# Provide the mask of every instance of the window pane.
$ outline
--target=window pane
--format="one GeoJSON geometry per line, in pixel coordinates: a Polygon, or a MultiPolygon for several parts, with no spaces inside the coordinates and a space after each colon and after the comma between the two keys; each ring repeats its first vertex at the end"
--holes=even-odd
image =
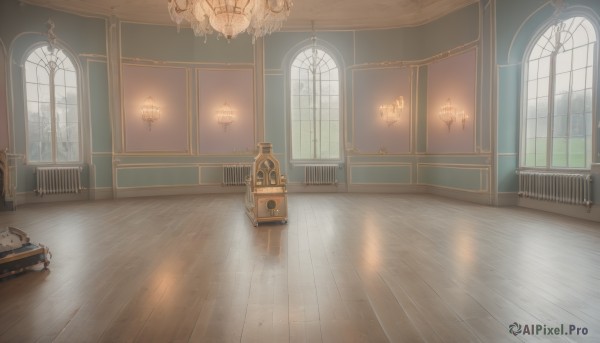
{"type": "Polygon", "coordinates": [[[537,117],[547,117],[548,113],[548,99],[547,97],[537,98],[537,117]]]}
{"type": "Polygon", "coordinates": [[[587,65],[588,48],[587,45],[586,46],[582,46],[573,50],[573,68],[574,70],[586,67],[587,65]]]}
{"type": "Polygon", "coordinates": [[[26,82],[31,83],[37,84],[37,80],[36,65],[32,63],[27,63],[26,61],[25,66],[25,78],[26,82]]]}
{"type": "Polygon", "coordinates": [[[547,137],[547,118],[538,118],[536,124],[537,122],[536,135],[538,137],[547,137]]]}
{"type": "Polygon", "coordinates": [[[66,95],[67,103],[71,105],[75,105],[78,104],[77,89],[78,88],[72,87],[66,87],[66,95]]]}
{"type": "Polygon", "coordinates": [[[570,132],[569,134],[571,138],[576,137],[584,137],[586,132],[584,115],[582,114],[575,114],[570,117],[571,120],[570,125],[570,132]]]}
{"type": "Polygon", "coordinates": [[[77,124],[79,119],[78,110],[78,109],[77,105],[67,105],[67,113],[66,122],[70,123],[74,123],[77,124]]]}
{"type": "Polygon", "coordinates": [[[549,88],[549,78],[545,77],[547,78],[540,79],[538,80],[537,91],[537,96],[540,97],[548,96],[549,88]]]}
{"type": "Polygon", "coordinates": [[[76,87],[77,83],[76,77],[76,73],[73,71],[68,71],[66,72],[65,73],[65,83],[67,86],[76,87]]]}
{"type": "Polygon", "coordinates": [[[56,103],[61,104],[66,104],[66,89],[63,87],[55,87],[55,99],[56,103]]]}
{"type": "Polygon", "coordinates": [[[50,50],[47,46],[41,46],[30,53],[25,63],[26,92],[27,102],[27,136],[28,160],[35,162],[50,162],[79,161],[79,119],[77,93],[77,75],[73,63],[61,49],[50,50]]]}
{"type": "Polygon", "coordinates": [[[529,99],[533,99],[537,97],[537,80],[533,80],[528,82],[528,89],[527,98],[529,99]]]}
{"type": "Polygon", "coordinates": [[[555,89],[555,94],[559,94],[568,93],[570,88],[570,73],[568,72],[566,73],[559,74],[556,76],[555,89]]]}
{"type": "Polygon", "coordinates": [[[570,50],[563,52],[557,54],[556,65],[556,73],[561,73],[566,72],[571,70],[571,60],[572,52],[573,51],[570,50]]]}
{"type": "Polygon", "coordinates": [[[533,61],[529,61],[528,68],[528,77],[530,80],[533,79],[537,79],[538,71],[538,60],[531,60],[533,61]]]}
{"type": "Polygon", "coordinates": [[[537,120],[535,119],[528,119],[526,125],[526,138],[535,138],[536,136],[536,124],[537,120]]]}
{"type": "Polygon", "coordinates": [[[40,67],[36,67],[35,69],[36,79],[37,83],[40,84],[45,85],[49,85],[49,71],[46,70],[40,67]]]}
{"type": "Polygon", "coordinates": [[[552,161],[554,167],[567,167],[567,138],[555,138],[553,141],[553,154],[552,161]]]}
{"type": "Polygon", "coordinates": [[[59,69],[57,70],[56,70],[54,79],[55,85],[63,86],[66,85],[66,80],[65,72],[63,69],[59,69]]]}
{"type": "Polygon", "coordinates": [[[586,142],[585,137],[572,137],[569,141],[569,145],[568,150],[569,156],[568,167],[573,168],[582,168],[586,167],[586,148],[585,146],[586,142]]]}
{"type": "Polygon", "coordinates": [[[38,89],[39,101],[41,102],[45,102],[49,103],[50,101],[50,89],[48,85],[38,85],[38,89]]]}
{"type": "Polygon", "coordinates": [[[537,114],[536,108],[537,100],[535,99],[531,99],[526,103],[528,104],[527,109],[527,118],[536,118],[537,114]]]}
{"type": "Polygon", "coordinates": [[[550,72],[550,57],[544,57],[539,60],[539,64],[538,75],[539,78],[548,77],[550,72]]]}
{"type": "Polygon", "coordinates": [[[547,146],[547,142],[546,138],[537,138],[536,141],[536,149],[535,162],[535,166],[540,167],[544,167],[546,166],[547,146]]]}
{"type": "Polygon", "coordinates": [[[553,136],[556,137],[566,137],[567,135],[568,121],[568,116],[564,115],[560,115],[562,116],[554,116],[553,136]]]}
{"type": "Polygon", "coordinates": [[[573,81],[572,90],[575,91],[585,89],[586,82],[585,77],[586,79],[586,69],[581,69],[573,72],[573,81]]]}
{"type": "Polygon", "coordinates": [[[29,122],[37,122],[41,121],[41,117],[39,112],[39,103],[37,102],[31,102],[31,101],[27,103],[27,109],[28,113],[27,114],[27,118],[29,122]]]}
{"type": "MultiPolygon", "coordinates": [[[[332,141],[336,142],[335,146],[339,146],[339,125],[335,126],[338,131],[333,130],[330,120],[339,116],[339,72],[333,60],[328,54],[319,49],[315,50],[311,47],[298,54],[291,67],[290,72],[291,79],[290,88],[291,97],[292,141],[292,159],[315,159],[328,158],[332,153],[332,141]]],[[[334,155],[339,156],[338,151],[334,155]]]]}
{"type": "Polygon", "coordinates": [[[50,141],[45,140],[41,142],[40,143],[40,157],[39,162],[52,162],[52,145],[50,141]]]}
{"type": "MultiPolygon", "coordinates": [[[[329,112],[330,112],[328,107],[323,107],[325,108],[320,111],[321,120],[326,121],[328,121],[330,118],[329,112]]],[[[324,97],[327,98],[329,97],[324,97]]]]}
{"type": "Polygon", "coordinates": [[[29,141],[27,154],[28,156],[29,161],[36,162],[40,162],[41,160],[41,143],[38,141],[29,141]]]}
{"type": "Polygon", "coordinates": [[[585,131],[586,136],[591,137],[592,135],[592,114],[589,112],[584,114],[585,120],[585,121],[586,133],[585,131]]]}
{"type": "Polygon", "coordinates": [[[56,125],[56,140],[57,144],[59,144],[67,141],[67,127],[66,123],[62,122],[57,122],[56,125]]]}
{"type": "Polygon", "coordinates": [[[530,167],[535,167],[535,156],[536,158],[535,151],[535,144],[536,140],[537,139],[533,138],[531,139],[527,139],[526,142],[525,166],[530,167]]]}
{"type": "Polygon", "coordinates": [[[585,104],[584,111],[587,113],[592,111],[592,91],[589,89],[585,91],[585,104]]]}
{"type": "Polygon", "coordinates": [[[554,111],[555,115],[566,115],[568,112],[568,94],[562,94],[560,95],[556,95],[555,98],[554,111]]]}
{"type": "Polygon", "coordinates": [[[31,83],[27,83],[26,86],[26,97],[28,101],[37,101],[39,100],[38,93],[37,84],[31,83]]]}
{"type": "Polygon", "coordinates": [[[67,110],[66,109],[66,105],[62,104],[56,104],[55,107],[55,112],[57,125],[59,123],[66,123],[67,113],[66,115],[67,110]]]}
{"type": "Polygon", "coordinates": [[[585,91],[580,91],[572,93],[571,104],[571,113],[582,113],[585,111],[584,110],[585,91]]]}

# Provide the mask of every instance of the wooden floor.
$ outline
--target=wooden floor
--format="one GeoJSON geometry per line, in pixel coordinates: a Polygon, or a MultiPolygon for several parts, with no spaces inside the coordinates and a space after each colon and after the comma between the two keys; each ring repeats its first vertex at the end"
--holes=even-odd
{"type": "Polygon", "coordinates": [[[26,205],[13,212],[0,212],[0,227],[16,226],[25,230],[34,241],[48,245],[54,256],[48,271],[36,270],[0,282],[0,342],[388,342],[517,342],[521,341],[600,342],[600,224],[524,209],[487,207],[424,195],[336,194],[290,194],[289,199],[289,223],[252,226],[243,209],[243,194],[129,199],[80,203],[26,205]],[[513,323],[554,327],[563,324],[587,328],[587,336],[511,335],[509,325],[513,323]]]}

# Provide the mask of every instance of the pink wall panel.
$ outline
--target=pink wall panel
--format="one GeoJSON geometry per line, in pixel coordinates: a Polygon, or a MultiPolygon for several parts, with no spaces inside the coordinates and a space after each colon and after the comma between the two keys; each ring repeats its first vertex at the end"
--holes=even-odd
{"type": "Polygon", "coordinates": [[[411,105],[410,68],[397,68],[355,70],[353,76],[354,127],[354,146],[362,153],[378,153],[382,147],[390,154],[410,152],[410,112],[411,105]],[[399,121],[389,127],[379,115],[379,105],[391,104],[399,95],[404,97],[404,108],[399,121]]]}
{"type": "Polygon", "coordinates": [[[7,106],[6,88],[5,67],[5,56],[0,42],[0,149],[3,150],[8,147],[9,143],[8,134],[9,130],[8,129],[7,106]]]}
{"type": "Polygon", "coordinates": [[[462,153],[475,152],[474,118],[476,118],[476,87],[477,55],[476,50],[472,49],[464,53],[456,55],[440,60],[429,65],[428,71],[427,94],[427,153],[462,153]],[[447,126],[439,117],[440,108],[445,104],[449,97],[453,105],[464,110],[469,115],[463,130],[461,121],[454,122],[449,131],[447,126]]]}
{"type": "Polygon", "coordinates": [[[226,70],[206,69],[199,69],[198,74],[198,98],[199,152],[203,154],[228,154],[248,151],[253,152],[255,147],[254,128],[254,104],[253,69],[230,69],[226,70]],[[218,123],[217,112],[225,103],[229,104],[234,112],[235,121],[225,129],[218,123]]]}
{"type": "Polygon", "coordinates": [[[125,135],[125,151],[130,152],[189,152],[189,125],[186,69],[175,67],[141,66],[123,64],[123,100],[125,135]],[[156,105],[160,107],[161,113],[160,119],[152,124],[151,131],[141,117],[140,109],[148,95],[153,97],[156,105]]]}

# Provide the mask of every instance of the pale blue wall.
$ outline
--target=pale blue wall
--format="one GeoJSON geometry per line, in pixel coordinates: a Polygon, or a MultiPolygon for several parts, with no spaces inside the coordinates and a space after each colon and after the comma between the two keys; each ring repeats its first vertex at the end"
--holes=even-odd
{"type": "Polygon", "coordinates": [[[121,27],[121,53],[123,58],[137,58],[173,62],[231,63],[254,63],[254,48],[250,35],[242,34],[228,42],[225,38],[216,39],[216,35],[208,36],[206,44],[203,37],[195,37],[191,29],[182,27],[178,32],[176,27],[168,26],[150,25],[122,22],[121,27]]]}
{"type": "MultiPolygon", "coordinates": [[[[317,41],[324,45],[342,65],[344,106],[343,119],[346,130],[342,141],[346,141],[350,148],[354,146],[353,107],[353,88],[352,69],[357,68],[379,67],[382,63],[395,63],[400,62],[423,66],[416,69],[411,84],[413,109],[416,122],[411,129],[411,137],[415,137],[412,150],[409,154],[397,156],[376,155],[370,156],[352,155],[349,160],[350,165],[343,165],[338,174],[339,181],[357,184],[393,184],[397,185],[416,184],[418,179],[416,175],[407,181],[407,170],[418,173],[418,155],[426,152],[426,115],[427,66],[421,62],[435,56],[477,41],[479,37],[479,3],[465,7],[435,21],[416,27],[358,31],[316,32],[317,41]],[[408,168],[399,160],[407,160],[412,167],[408,168]],[[346,169],[352,178],[346,181],[346,169]],[[381,164],[384,160],[396,165],[381,164]],[[353,163],[362,163],[359,167],[353,163]]],[[[275,148],[277,152],[288,155],[290,148],[287,144],[289,128],[286,119],[289,115],[289,106],[286,102],[288,83],[287,74],[291,57],[301,48],[309,44],[312,32],[277,32],[265,38],[265,66],[267,74],[265,80],[265,123],[267,137],[284,148],[275,148]]],[[[288,179],[293,183],[301,183],[303,179],[303,166],[288,165],[288,179]]],[[[465,190],[480,189],[479,180],[473,180],[473,184],[466,187],[457,183],[456,188],[465,190]]],[[[489,118],[487,124],[488,131],[484,135],[489,140],[489,118]]],[[[447,164],[457,164],[451,157],[447,164]]]]}
{"type": "MultiPolygon", "coordinates": [[[[476,142],[484,153],[490,152],[491,102],[491,76],[494,66],[489,64],[491,50],[491,25],[489,0],[465,7],[435,21],[417,27],[377,30],[316,32],[318,39],[327,46],[340,64],[343,75],[343,118],[346,128],[342,142],[353,146],[351,114],[352,110],[352,70],[382,63],[404,62],[413,65],[412,94],[413,105],[412,148],[410,153],[392,156],[380,155],[354,155],[349,158],[350,166],[343,166],[338,179],[345,183],[347,171],[358,184],[418,184],[421,179],[424,184],[467,191],[490,192],[480,185],[489,181],[490,175],[477,174],[477,178],[436,178],[450,169],[454,171],[464,168],[467,176],[482,166],[491,166],[489,155],[426,155],[427,109],[427,60],[451,50],[470,44],[480,46],[478,76],[478,127],[476,131],[476,142]]],[[[85,90],[89,95],[90,137],[82,137],[89,142],[89,159],[95,171],[92,187],[109,188],[115,183],[119,187],[151,187],[165,184],[156,180],[156,170],[144,169],[133,182],[130,175],[139,165],[174,164],[186,183],[214,184],[219,182],[219,163],[252,162],[252,156],[227,155],[219,156],[199,155],[194,149],[198,140],[196,126],[197,107],[195,73],[190,73],[189,85],[191,121],[191,154],[171,156],[155,154],[119,155],[119,172],[113,176],[113,151],[120,140],[115,136],[118,117],[110,118],[111,83],[108,74],[107,56],[106,19],[82,17],[28,5],[20,6],[17,0],[8,0],[0,3],[0,37],[10,48],[12,58],[18,60],[33,42],[44,38],[47,18],[55,20],[57,37],[79,58],[83,73],[89,80],[85,90]]],[[[194,37],[190,29],[183,28],[178,32],[175,27],[124,22],[116,22],[120,29],[121,56],[128,61],[181,65],[192,70],[200,65],[225,66],[232,64],[255,65],[256,47],[249,36],[243,34],[230,42],[210,36],[205,44],[204,38],[194,37]]],[[[288,162],[288,113],[286,76],[289,60],[299,47],[308,44],[312,33],[308,32],[277,32],[264,39],[264,121],[265,140],[273,142],[275,152],[292,183],[300,183],[303,177],[302,167],[293,168],[288,162]]],[[[508,61],[518,18],[528,18],[526,12],[538,7],[531,5],[519,6],[522,1],[498,1],[497,26],[512,25],[507,29],[498,29],[497,59],[508,61]],[[511,17],[511,13],[518,9],[518,15],[511,17]]],[[[22,89],[19,66],[13,66],[14,114],[14,132],[16,137],[24,130],[22,89]]],[[[500,151],[515,152],[517,127],[513,117],[503,115],[497,126],[506,136],[497,142],[500,151]]],[[[25,166],[19,169],[19,192],[33,190],[33,175],[25,166]]],[[[498,169],[507,170],[513,167],[515,156],[500,161],[498,169]]],[[[514,73],[500,76],[502,87],[513,82],[515,77],[514,73]]],[[[511,94],[500,90],[499,97],[506,97],[506,104],[518,103],[511,94]]],[[[24,139],[20,138],[15,142],[15,152],[24,151],[24,139]]],[[[500,187],[504,190],[514,190],[511,179],[500,187]]],[[[502,112],[515,110],[503,105],[502,112]]]]}
{"type": "MultiPolygon", "coordinates": [[[[25,52],[35,41],[45,40],[46,20],[51,17],[56,25],[55,31],[61,42],[77,57],[86,81],[83,91],[89,95],[89,108],[83,109],[89,120],[89,134],[82,138],[88,147],[85,160],[91,164],[95,177],[87,187],[108,189],[115,185],[119,188],[165,186],[174,183],[162,180],[173,176],[172,168],[155,168],[156,165],[184,165],[185,184],[216,184],[219,178],[218,165],[224,163],[250,162],[253,156],[243,155],[203,156],[193,150],[198,140],[196,128],[197,118],[192,114],[190,136],[192,151],[188,154],[173,156],[154,154],[123,155],[113,147],[120,147],[120,114],[113,113],[110,89],[121,80],[110,80],[107,53],[107,19],[84,17],[27,5],[20,6],[18,0],[8,0],[0,4],[0,38],[9,45],[12,60],[20,60],[25,52]],[[113,159],[119,159],[117,169],[113,164],[113,159]],[[137,171],[139,178],[130,176],[137,171]]],[[[317,37],[329,50],[339,63],[342,77],[344,136],[341,143],[352,147],[354,129],[349,116],[352,112],[352,69],[366,65],[391,62],[407,62],[415,65],[412,82],[413,122],[412,129],[413,145],[410,154],[390,156],[353,156],[349,160],[353,169],[348,171],[355,179],[357,184],[417,184],[419,154],[426,153],[426,110],[427,66],[415,67],[423,61],[445,52],[479,40],[480,4],[472,4],[441,18],[418,27],[377,30],[316,32],[317,37]]],[[[250,37],[243,34],[230,42],[210,36],[205,44],[204,38],[194,37],[190,29],[184,27],[179,31],[173,26],[151,25],[117,21],[121,56],[124,60],[145,63],[176,64],[192,70],[198,66],[215,67],[239,64],[255,66],[256,47],[250,37]]],[[[312,32],[277,32],[264,39],[264,138],[274,144],[274,150],[291,182],[301,183],[304,169],[288,164],[288,108],[286,100],[286,73],[291,57],[300,47],[309,43],[312,32]]],[[[23,153],[25,149],[23,106],[22,82],[19,66],[11,65],[13,76],[11,82],[15,91],[12,111],[15,137],[13,152],[23,153]]],[[[29,166],[19,168],[20,173],[18,192],[28,192],[34,189],[34,178],[29,166]]],[[[189,73],[190,114],[197,113],[195,73],[189,73]]],[[[346,182],[347,166],[343,165],[338,177],[339,182],[346,182]]],[[[464,185],[460,182],[454,186],[471,191],[480,184],[464,185]]],[[[446,156],[447,164],[462,160],[460,156],[446,156]]],[[[427,185],[437,185],[435,178],[424,178],[427,185]]],[[[446,180],[438,186],[448,187],[446,180]]]]}
{"type": "MultiPolygon", "coordinates": [[[[6,86],[12,90],[8,99],[9,112],[12,122],[12,153],[21,154],[26,154],[25,111],[23,84],[22,65],[25,55],[32,46],[40,42],[47,42],[47,22],[50,18],[55,24],[54,31],[58,38],[57,44],[67,50],[72,56],[79,67],[79,80],[82,84],[82,91],[86,93],[90,85],[86,83],[88,71],[87,57],[93,55],[97,58],[103,58],[106,54],[105,20],[100,18],[83,17],[62,12],[34,6],[20,4],[15,0],[0,1],[0,36],[8,46],[10,60],[15,63],[10,63],[10,84],[6,86]]],[[[32,192],[35,187],[35,166],[17,163],[17,193],[32,192]]],[[[82,176],[84,187],[89,187],[89,167],[85,163],[82,176]]],[[[82,113],[81,117],[84,122],[89,119],[90,113],[85,106],[81,106],[82,113]]],[[[89,160],[91,152],[89,149],[83,152],[84,160],[89,160]]],[[[87,142],[89,147],[90,137],[84,134],[81,139],[87,142]]],[[[110,145],[110,137],[105,136],[104,144],[110,145]]]]}

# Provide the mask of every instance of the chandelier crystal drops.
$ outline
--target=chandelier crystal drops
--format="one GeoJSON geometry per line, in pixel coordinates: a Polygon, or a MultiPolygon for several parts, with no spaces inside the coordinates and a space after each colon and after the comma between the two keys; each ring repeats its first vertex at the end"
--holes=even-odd
{"type": "Polygon", "coordinates": [[[145,101],[140,109],[142,116],[142,120],[146,122],[148,126],[149,131],[151,131],[151,127],[153,123],[160,119],[160,109],[155,103],[153,98],[150,96],[145,99],[145,101]]]}
{"type": "Polygon", "coordinates": [[[280,29],[283,23],[289,15],[293,0],[168,0],[168,10],[172,20],[179,26],[184,21],[189,22],[195,35],[206,37],[214,31],[218,32],[229,40],[236,37],[239,33],[246,31],[253,36],[253,42],[256,38],[264,36],[280,29]]]}

